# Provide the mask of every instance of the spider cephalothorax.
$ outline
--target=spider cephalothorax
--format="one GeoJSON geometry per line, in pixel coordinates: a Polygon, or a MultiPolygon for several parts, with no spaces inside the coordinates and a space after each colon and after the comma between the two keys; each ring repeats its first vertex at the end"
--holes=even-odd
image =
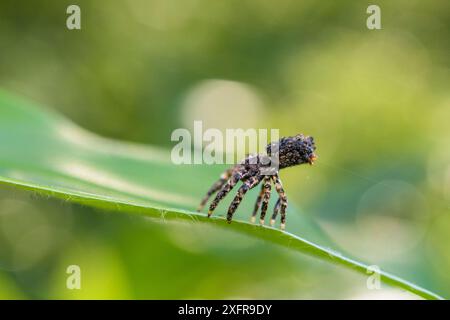
{"type": "Polygon", "coordinates": [[[223,173],[218,181],[210,188],[202,201],[197,211],[201,211],[208,200],[214,193],[218,192],[216,196],[210,205],[208,213],[208,218],[212,214],[218,204],[233,188],[241,180],[243,183],[229,207],[227,215],[228,222],[231,222],[233,215],[247,191],[255,187],[263,181],[262,187],[256,202],[252,216],[253,223],[260,207],[261,207],[260,224],[264,224],[264,220],[271,194],[271,184],[274,184],[279,197],[275,205],[270,223],[273,227],[278,212],[280,212],[281,220],[281,229],[285,229],[286,217],[287,199],[278,174],[278,171],[284,168],[306,163],[313,164],[317,157],[314,152],[316,148],[313,137],[306,136],[299,134],[295,136],[282,138],[277,142],[272,143],[267,146],[267,156],[255,155],[249,156],[240,163],[229,169],[223,173]],[[266,168],[273,168],[276,163],[276,169],[271,171],[266,168]],[[267,161],[270,156],[271,161],[267,161]]]}

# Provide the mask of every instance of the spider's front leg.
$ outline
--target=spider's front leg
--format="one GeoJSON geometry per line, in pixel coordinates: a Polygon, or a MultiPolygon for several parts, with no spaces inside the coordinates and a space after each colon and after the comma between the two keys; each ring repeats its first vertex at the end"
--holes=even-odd
{"type": "MultiPolygon", "coordinates": [[[[280,227],[283,231],[285,229],[286,219],[286,210],[288,203],[287,198],[280,179],[277,173],[271,178],[274,182],[276,190],[279,196],[281,221],[280,227]]],[[[274,215],[276,218],[276,213],[279,212],[274,210],[274,215]]],[[[275,209],[277,206],[276,204],[275,209]]]]}
{"type": "Polygon", "coordinates": [[[202,211],[203,208],[208,201],[211,196],[218,191],[223,187],[230,177],[232,173],[234,168],[230,168],[223,172],[219,180],[214,183],[208,191],[202,200],[198,208],[197,209],[198,212],[202,211]]]}
{"type": "Polygon", "coordinates": [[[208,212],[208,217],[210,217],[218,205],[221,200],[228,194],[241,179],[245,179],[247,176],[244,168],[243,168],[238,167],[233,170],[233,172],[230,177],[226,183],[219,192],[211,203],[208,212]]]}
{"type": "Polygon", "coordinates": [[[243,184],[239,189],[234,199],[229,207],[227,215],[227,220],[230,224],[234,213],[238,207],[244,196],[248,190],[250,190],[255,187],[262,181],[263,177],[264,176],[254,175],[245,180],[243,184]]]}

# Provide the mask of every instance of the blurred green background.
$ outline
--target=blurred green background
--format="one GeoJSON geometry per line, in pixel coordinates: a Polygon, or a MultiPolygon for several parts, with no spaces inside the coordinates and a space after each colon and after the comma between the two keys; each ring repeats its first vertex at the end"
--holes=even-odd
{"type": "MultiPolygon", "coordinates": [[[[203,120],[207,128],[279,128],[283,136],[302,132],[316,137],[319,159],[314,167],[286,169],[281,175],[290,201],[321,224],[337,245],[357,256],[449,298],[450,294],[450,125],[449,54],[450,24],[450,1],[376,1],[381,8],[382,30],[367,30],[366,25],[368,3],[359,1],[228,0],[140,1],[1,1],[0,6],[0,87],[55,109],[83,127],[102,136],[171,148],[170,134],[175,128],[192,127],[193,120],[203,120]],[[82,30],[66,29],[66,7],[71,4],[80,5],[82,30]]],[[[181,224],[164,224],[53,200],[2,186],[0,193],[0,298],[409,298],[404,293],[388,288],[378,291],[367,290],[365,278],[346,270],[230,232],[209,228],[197,229],[181,224]],[[65,289],[66,265],[79,264],[83,271],[83,290],[72,291],[65,289]]],[[[212,181],[197,181],[207,188],[212,181]]]]}

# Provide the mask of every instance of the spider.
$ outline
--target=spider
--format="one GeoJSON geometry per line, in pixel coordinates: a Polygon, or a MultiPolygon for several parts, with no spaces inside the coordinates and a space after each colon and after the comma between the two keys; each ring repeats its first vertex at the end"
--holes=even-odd
{"type": "Polygon", "coordinates": [[[200,212],[214,193],[219,192],[209,206],[208,217],[211,216],[219,203],[236,185],[240,181],[244,182],[240,188],[239,188],[235,197],[228,209],[227,218],[228,223],[231,223],[233,215],[246,193],[262,182],[261,190],[257,198],[251,218],[253,224],[259,209],[261,208],[260,220],[260,224],[264,226],[264,220],[267,210],[271,194],[271,184],[273,183],[277,192],[279,197],[274,207],[272,216],[269,225],[274,226],[278,214],[280,211],[281,221],[280,228],[284,231],[286,222],[286,210],[288,203],[286,195],[279,177],[278,171],[284,168],[306,163],[313,164],[317,157],[314,151],[316,149],[313,137],[300,134],[290,137],[283,137],[278,142],[267,144],[267,156],[259,155],[250,155],[238,164],[230,168],[223,173],[218,181],[213,184],[202,200],[197,210],[200,212]],[[270,171],[271,165],[275,163],[267,160],[270,157],[277,159],[278,169],[270,171]],[[271,150],[275,150],[273,156],[271,150]]]}

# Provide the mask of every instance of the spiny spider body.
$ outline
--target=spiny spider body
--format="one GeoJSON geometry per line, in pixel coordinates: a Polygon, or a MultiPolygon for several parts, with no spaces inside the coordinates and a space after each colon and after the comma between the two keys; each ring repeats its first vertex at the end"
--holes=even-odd
{"type": "Polygon", "coordinates": [[[208,213],[209,218],[219,203],[236,185],[239,181],[243,182],[234,199],[228,208],[227,221],[231,223],[233,215],[247,191],[257,186],[262,182],[261,190],[257,198],[251,219],[254,223],[258,211],[261,207],[260,224],[263,225],[271,194],[271,184],[273,183],[277,192],[279,197],[274,207],[272,216],[270,222],[271,227],[275,224],[275,220],[279,211],[281,218],[281,229],[284,230],[286,221],[286,210],[288,202],[279,176],[278,171],[284,168],[307,163],[313,164],[317,157],[313,151],[316,149],[313,137],[306,136],[299,134],[295,136],[281,138],[278,142],[267,145],[267,156],[257,155],[251,155],[246,158],[240,163],[225,171],[217,182],[212,185],[198,207],[198,211],[201,211],[212,195],[218,192],[216,196],[210,205],[208,213]],[[267,160],[270,155],[272,159],[278,159],[278,170],[269,171],[273,162],[267,160]]]}

